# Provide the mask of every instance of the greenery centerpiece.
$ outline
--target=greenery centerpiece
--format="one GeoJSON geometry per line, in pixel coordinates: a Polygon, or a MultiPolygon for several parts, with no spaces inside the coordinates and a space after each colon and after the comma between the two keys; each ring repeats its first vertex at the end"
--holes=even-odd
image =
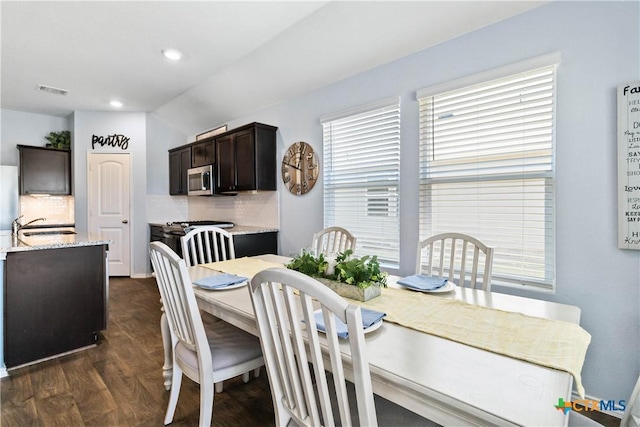
{"type": "Polygon", "coordinates": [[[364,256],[360,258],[354,257],[352,249],[348,249],[333,257],[320,254],[316,257],[313,253],[303,250],[301,254],[294,257],[287,267],[315,278],[342,296],[362,301],[366,301],[380,295],[382,287],[386,287],[388,273],[381,271],[377,256],[364,256]]]}

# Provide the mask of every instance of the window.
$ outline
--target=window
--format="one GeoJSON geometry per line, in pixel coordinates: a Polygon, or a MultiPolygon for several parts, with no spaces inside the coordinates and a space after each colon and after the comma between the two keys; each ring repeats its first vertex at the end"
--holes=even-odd
{"type": "Polygon", "coordinates": [[[357,239],[356,256],[377,255],[381,265],[398,268],[399,262],[399,186],[400,164],[400,113],[399,98],[393,98],[321,119],[323,129],[324,159],[323,163],[324,183],[324,227],[340,226],[349,230],[357,239]]]}
{"type": "Polygon", "coordinates": [[[494,247],[493,282],[506,285],[520,284],[549,290],[553,289],[555,277],[555,239],[554,216],[555,188],[554,146],[555,142],[555,65],[547,65],[446,91],[423,90],[418,92],[420,115],[420,239],[446,231],[467,233],[494,247]]]}

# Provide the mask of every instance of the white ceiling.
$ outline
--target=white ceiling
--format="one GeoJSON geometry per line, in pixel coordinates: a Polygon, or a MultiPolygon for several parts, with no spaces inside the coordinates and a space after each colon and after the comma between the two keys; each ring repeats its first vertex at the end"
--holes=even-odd
{"type": "Polygon", "coordinates": [[[1,28],[1,108],[51,115],[65,116],[76,110],[114,111],[108,101],[116,98],[125,104],[119,111],[153,112],[176,129],[188,135],[196,134],[236,118],[316,89],[531,9],[550,0],[536,1],[282,1],[65,1],[4,1],[0,2],[1,28]],[[184,53],[179,63],[169,63],[159,54],[163,48],[176,48],[184,53]],[[67,90],[70,94],[63,96],[37,91],[38,83],[67,90]]]}

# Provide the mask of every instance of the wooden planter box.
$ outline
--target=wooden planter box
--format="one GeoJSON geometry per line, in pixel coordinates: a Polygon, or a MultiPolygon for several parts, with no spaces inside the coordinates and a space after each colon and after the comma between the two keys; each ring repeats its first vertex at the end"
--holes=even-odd
{"type": "Polygon", "coordinates": [[[347,298],[360,301],[367,301],[381,295],[381,286],[370,286],[366,288],[359,288],[356,286],[350,285],[340,282],[324,278],[317,278],[317,280],[324,284],[341,296],[347,298]]]}

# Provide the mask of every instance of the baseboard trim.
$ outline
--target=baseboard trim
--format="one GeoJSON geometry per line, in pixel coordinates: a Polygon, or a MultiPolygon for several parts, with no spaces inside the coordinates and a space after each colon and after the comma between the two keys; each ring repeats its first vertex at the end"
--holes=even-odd
{"type": "Polygon", "coordinates": [[[143,279],[150,278],[154,277],[153,273],[146,273],[144,274],[139,274],[131,275],[130,278],[135,279],[143,279]]]}

